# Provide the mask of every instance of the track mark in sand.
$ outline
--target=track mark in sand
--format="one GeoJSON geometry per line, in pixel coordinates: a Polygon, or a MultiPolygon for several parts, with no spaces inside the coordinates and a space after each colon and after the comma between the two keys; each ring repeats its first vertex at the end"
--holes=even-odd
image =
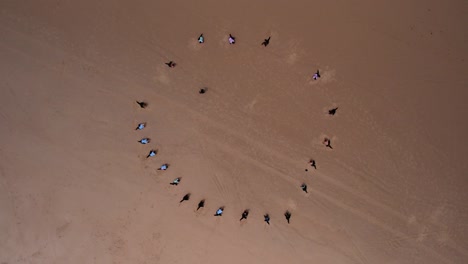
{"type": "Polygon", "coordinates": [[[289,198],[287,203],[287,207],[292,211],[297,209],[297,204],[293,199],[289,198]]]}
{"type": "Polygon", "coordinates": [[[213,181],[216,187],[216,189],[223,199],[225,200],[228,192],[228,188],[227,188],[225,183],[221,181],[219,175],[215,173],[212,178],[213,181]]]}
{"type": "Polygon", "coordinates": [[[298,57],[297,53],[292,53],[288,55],[286,59],[286,62],[291,65],[296,63],[298,59],[298,57]]]}
{"type": "Polygon", "coordinates": [[[346,229],[343,229],[345,235],[351,243],[352,247],[356,250],[354,250],[355,254],[358,259],[360,263],[365,264],[371,263],[369,261],[363,252],[357,244],[353,238],[347,231],[346,229]]]}
{"type": "Polygon", "coordinates": [[[68,229],[71,223],[72,222],[67,221],[67,222],[56,228],[56,235],[58,238],[62,238],[64,235],[64,234],[68,229]]]}
{"type": "Polygon", "coordinates": [[[193,51],[199,51],[202,47],[203,44],[200,43],[196,40],[192,38],[188,40],[187,46],[188,48],[193,51]]]}
{"type": "Polygon", "coordinates": [[[255,108],[254,107],[257,103],[258,94],[251,102],[246,105],[245,105],[244,109],[247,111],[251,111],[255,108]]]}
{"type": "Polygon", "coordinates": [[[290,52],[287,56],[286,54],[285,62],[291,65],[294,64],[296,64],[299,59],[300,55],[302,52],[302,50],[298,47],[300,46],[300,42],[297,40],[290,40],[288,44],[287,45],[287,50],[290,52]]]}
{"type": "Polygon", "coordinates": [[[166,70],[163,66],[159,66],[154,77],[153,76],[153,81],[157,83],[167,85],[170,83],[170,79],[168,74],[166,70]]]}

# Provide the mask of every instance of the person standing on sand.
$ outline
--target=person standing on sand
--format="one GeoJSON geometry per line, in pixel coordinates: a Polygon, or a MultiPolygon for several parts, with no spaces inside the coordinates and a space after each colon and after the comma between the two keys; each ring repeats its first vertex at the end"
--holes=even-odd
{"type": "Polygon", "coordinates": [[[316,165],[316,161],[312,159],[311,159],[309,163],[310,163],[311,167],[315,167],[313,168],[317,169],[316,165]]]}
{"type": "Polygon", "coordinates": [[[240,219],[241,222],[243,219],[247,219],[249,212],[249,210],[244,210],[240,219]]]}
{"type": "Polygon", "coordinates": [[[180,178],[177,178],[173,180],[174,181],[170,183],[170,185],[174,185],[177,186],[180,182],[180,178]]]}
{"type": "Polygon", "coordinates": [[[140,102],[141,101],[136,101],[136,102],[141,108],[145,108],[149,105],[147,103],[142,101],[140,102]]]}
{"type": "Polygon", "coordinates": [[[197,211],[201,208],[203,208],[205,204],[205,200],[204,199],[202,200],[198,203],[197,211]]]}
{"type": "Polygon", "coordinates": [[[313,75],[313,79],[316,80],[321,77],[320,74],[319,70],[317,70],[317,72],[313,75]]]}
{"type": "Polygon", "coordinates": [[[199,90],[199,94],[203,94],[206,93],[207,88],[202,88],[199,90]]]}
{"type": "Polygon", "coordinates": [[[152,157],[156,156],[156,150],[150,150],[150,151],[146,158],[152,157]]]}
{"type": "Polygon", "coordinates": [[[203,34],[201,34],[198,39],[198,42],[201,44],[205,43],[204,42],[204,38],[203,34]]]}
{"type": "Polygon", "coordinates": [[[288,225],[290,223],[291,213],[288,211],[286,211],[284,215],[285,215],[286,221],[287,219],[288,225]]]}
{"type": "Polygon", "coordinates": [[[307,186],[304,182],[301,186],[301,189],[306,193],[308,193],[307,188],[307,186]]]}
{"type": "Polygon", "coordinates": [[[138,141],[138,142],[142,144],[146,144],[150,143],[151,139],[149,138],[142,138],[142,139],[138,141]]]}
{"type": "Polygon", "coordinates": [[[187,193],[187,194],[183,196],[183,197],[180,201],[179,203],[181,203],[185,201],[188,201],[190,198],[190,193],[187,193]]]}
{"type": "Polygon", "coordinates": [[[337,106],[336,108],[334,108],[328,111],[329,115],[335,115],[338,108],[337,106]]]}
{"type": "Polygon", "coordinates": [[[324,142],[325,146],[331,149],[333,149],[331,145],[331,140],[328,138],[324,138],[323,144],[324,142]]]}
{"type": "Polygon", "coordinates": [[[233,37],[230,33],[229,35],[229,39],[228,37],[229,44],[235,44],[235,37],[233,37]]]}
{"type": "MultiPolygon", "coordinates": [[[[316,165],[316,161],[312,159],[309,161],[309,163],[311,166],[312,167],[315,169],[317,169],[316,165]]],[[[305,169],[305,171],[308,171],[308,169],[305,169]]]]}
{"type": "Polygon", "coordinates": [[[262,43],[261,45],[264,45],[266,48],[269,44],[269,42],[271,38],[271,37],[271,36],[267,38],[269,39],[265,39],[262,43]]]}
{"type": "Polygon", "coordinates": [[[146,123],[142,123],[138,124],[138,125],[135,130],[142,130],[146,127],[146,123]]]}
{"type": "Polygon", "coordinates": [[[222,216],[224,208],[225,207],[220,207],[216,212],[214,215],[215,216],[222,216]]]}
{"type": "Polygon", "coordinates": [[[270,224],[270,219],[269,214],[265,214],[264,216],[264,220],[269,226],[270,224]]]}
{"type": "Polygon", "coordinates": [[[175,64],[173,61],[169,61],[171,62],[165,63],[168,67],[172,68],[176,66],[176,62],[175,64]]]}
{"type": "Polygon", "coordinates": [[[168,169],[169,165],[170,164],[165,164],[161,165],[161,167],[156,170],[160,170],[164,171],[168,169]]]}

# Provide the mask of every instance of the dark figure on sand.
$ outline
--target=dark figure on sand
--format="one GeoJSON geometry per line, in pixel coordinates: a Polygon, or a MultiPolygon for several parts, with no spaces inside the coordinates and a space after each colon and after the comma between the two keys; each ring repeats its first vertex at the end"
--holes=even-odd
{"type": "Polygon", "coordinates": [[[141,101],[136,101],[136,102],[141,108],[145,108],[149,105],[147,103],[142,101],[140,102],[141,101]]]}
{"type": "Polygon", "coordinates": [[[156,156],[156,150],[150,150],[150,151],[146,158],[152,157],[156,156]]]}
{"type": "Polygon", "coordinates": [[[228,37],[229,44],[235,44],[235,37],[233,37],[230,33],[229,35],[229,39],[228,37]]]}
{"type": "Polygon", "coordinates": [[[333,149],[331,145],[331,139],[327,138],[324,138],[323,144],[324,142],[325,146],[331,149],[333,149]]]}
{"type": "Polygon", "coordinates": [[[203,34],[201,34],[198,39],[198,41],[200,44],[204,43],[204,38],[203,34]]]}
{"type": "Polygon", "coordinates": [[[197,210],[197,211],[201,208],[203,208],[205,204],[205,200],[204,199],[202,200],[198,203],[197,210]]]}
{"type": "Polygon", "coordinates": [[[317,72],[313,75],[313,79],[316,80],[321,77],[320,74],[319,70],[317,70],[317,72]]]}
{"type": "Polygon", "coordinates": [[[316,170],[317,169],[316,165],[316,161],[312,159],[311,159],[309,163],[310,163],[312,168],[313,166],[316,170]]]}
{"type": "Polygon", "coordinates": [[[184,195],[182,199],[181,199],[179,203],[181,203],[185,201],[188,201],[190,198],[190,193],[189,193],[185,195],[184,195]]]}
{"type": "Polygon", "coordinates": [[[172,68],[176,66],[176,63],[172,61],[171,61],[167,63],[165,63],[168,67],[172,68]]]}
{"type": "Polygon", "coordinates": [[[199,94],[204,94],[206,92],[207,88],[202,88],[199,90],[199,94]]]}
{"type": "MultiPolygon", "coordinates": [[[[312,159],[309,161],[309,163],[311,166],[312,167],[315,169],[317,169],[316,165],[316,161],[312,159]]],[[[305,171],[308,171],[308,169],[305,169],[305,171]]]]}
{"type": "Polygon", "coordinates": [[[219,207],[214,215],[215,216],[222,216],[224,209],[224,207],[220,207],[220,209],[219,207]]]}
{"type": "Polygon", "coordinates": [[[304,182],[301,186],[301,189],[306,193],[308,193],[307,188],[307,186],[304,182]]]}
{"type": "Polygon", "coordinates": [[[243,219],[247,219],[249,212],[248,208],[247,210],[244,210],[240,219],[241,222],[243,219]]]}
{"type": "Polygon", "coordinates": [[[174,181],[169,184],[173,185],[177,186],[180,182],[180,178],[177,178],[173,180],[174,181]]]}
{"type": "Polygon", "coordinates": [[[264,45],[266,48],[269,44],[269,42],[271,37],[269,37],[263,41],[261,45],[264,45]]]}
{"type": "Polygon", "coordinates": [[[338,108],[337,106],[336,108],[334,108],[328,111],[329,115],[335,115],[338,108]]]}
{"type": "Polygon", "coordinates": [[[289,225],[290,222],[291,214],[289,211],[288,211],[286,211],[284,215],[289,225]]]}
{"type": "Polygon", "coordinates": [[[270,219],[269,214],[265,214],[264,216],[264,220],[269,226],[270,224],[270,219]]]}

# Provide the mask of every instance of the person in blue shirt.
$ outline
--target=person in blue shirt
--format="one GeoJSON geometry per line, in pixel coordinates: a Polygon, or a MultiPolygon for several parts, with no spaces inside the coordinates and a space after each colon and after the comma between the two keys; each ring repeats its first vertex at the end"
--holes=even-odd
{"type": "Polygon", "coordinates": [[[138,125],[135,130],[142,130],[146,127],[146,123],[142,123],[138,124],[138,125]]]}

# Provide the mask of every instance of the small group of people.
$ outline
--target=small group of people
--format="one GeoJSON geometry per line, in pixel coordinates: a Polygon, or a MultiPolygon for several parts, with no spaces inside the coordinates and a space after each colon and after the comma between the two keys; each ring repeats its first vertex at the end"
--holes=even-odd
{"type": "MultiPolygon", "coordinates": [[[[236,37],[235,37],[231,34],[229,34],[228,38],[228,42],[231,46],[232,45],[236,43],[236,37]]],[[[201,44],[205,43],[205,38],[203,33],[199,35],[198,39],[198,43],[201,44]]],[[[271,36],[267,37],[269,38],[264,39],[264,41],[260,44],[263,45],[265,47],[267,47],[268,46],[270,42],[271,36]]],[[[317,70],[315,74],[312,76],[313,80],[318,80],[321,76],[319,70],[317,70]]],[[[166,63],[165,63],[168,67],[172,68],[176,66],[176,64],[174,61],[170,61],[166,63]]]]}

